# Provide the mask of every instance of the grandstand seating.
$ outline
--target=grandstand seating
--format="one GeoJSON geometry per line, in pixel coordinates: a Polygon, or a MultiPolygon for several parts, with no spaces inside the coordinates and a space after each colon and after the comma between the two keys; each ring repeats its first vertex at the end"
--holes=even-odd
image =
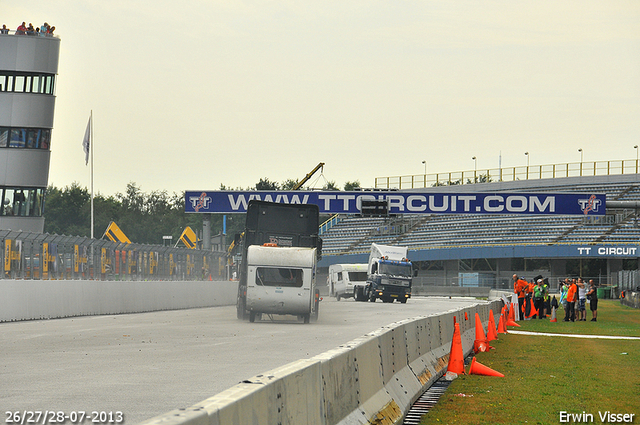
{"type": "MultiPolygon", "coordinates": [[[[575,216],[520,216],[498,215],[406,215],[390,219],[346,216],[323,234],[323,254],[328,255],[340,255],[367,251],[372,242],[406,246],[413,250],[447,247],[530,244],[548,244],[638,243],[640,239],[640,229],[633,209],[621,214],[607,216],[606,220],[575,216]]],[[[553,179],[552,183],[541,179],[535,188],[528,187],[527,192],[574,192],[605,193],[608,200],[625,201],[640,201],[640,184],[614,181],[575,184],[572,179],[553,179]]]]}

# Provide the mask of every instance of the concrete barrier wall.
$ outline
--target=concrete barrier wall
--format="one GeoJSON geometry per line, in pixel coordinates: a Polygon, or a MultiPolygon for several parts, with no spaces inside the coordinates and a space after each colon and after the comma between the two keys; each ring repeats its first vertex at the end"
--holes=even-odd
{"type": "Polygon", "coordinates": [[[492,309],[496,323],[503,304],[500,299],[437,315],[416,318],[389,325],[311,359],[301,360],[259,375],[186,409],[175,410],[142,423],[146,425],[237,425],[241,424],[264,425],[278,424],[285,425],[309,424],[314,425],[342,425],[379,423],[391,424],[398,423],[418,397],[446,371],[454,328],[454,318],[459,323],[464,355],[471,353],[475,336],[475,313],[480,316],[485,332],[492,309]]]}
{"type": "Polygon", "coordinates": [[[45,319],[90,315],[117,314],[216,306],[235,304],[237,295],[237,282],[223,281],[124,281],[40,280],[0,280],[0,322],[22,320],[45,319]]]}
{"type": "Polygon", "coordinates": [[[485,287],[470,287],[448,286],[442,286],[428,285],[420,286],[414,285],[412,288],[412,296],[445,296],[468,297],[487,297],[491,290],[491,288],[485,287]]]}
{"type": "Polygon", "coordinates": [[[627,290],[626,289],[624,298],[620,299],[621,304],[638,309],[639,307],[640,309],[640,293],[627,290]]]}

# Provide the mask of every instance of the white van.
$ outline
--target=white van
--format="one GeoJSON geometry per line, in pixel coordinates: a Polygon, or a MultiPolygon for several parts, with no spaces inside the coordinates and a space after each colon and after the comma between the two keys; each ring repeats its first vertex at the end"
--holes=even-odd
{"type": "Polygon", "coordinates": [[[329,266],[329,288],[331,296],[335,296],[338,301],[342,298],[350,297],[354,297],[354,289],[357,287],[365,288],[367,279],[367,264],[336,264],[329,266]]]}
{"type": "Polygon", "coordinates": [[[247,255],[247,281],[246,308],[249,312],[250,323],[254,321],[261,314],[271,314],[296,315],[307,323],[312,319],[318,319],[319,291],[316,286],[317,257],[315,248],[260,246],[248,246],[247,255]]]}

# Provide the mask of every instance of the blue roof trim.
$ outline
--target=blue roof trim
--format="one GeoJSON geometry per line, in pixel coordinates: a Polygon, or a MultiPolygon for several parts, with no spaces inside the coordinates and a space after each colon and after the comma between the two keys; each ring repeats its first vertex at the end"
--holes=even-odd
{"type": "MultiPolygon", "coordinates": [[[[640,257],[640,245],[627,244],[623,245],[605,245],[574,244],[570,245],[522,245],[491,247],[474,247],[440,248],[409,251],[409,261],[426,261],[493,258],[605,258],[609,259],[613,258],[628,259],[640,257]]],[[[369,256],[368,252],[359,254],[339,255],[324,255],[318,267],[327,267],[332,264],[348,263],[366,263],[369,256]]]]}

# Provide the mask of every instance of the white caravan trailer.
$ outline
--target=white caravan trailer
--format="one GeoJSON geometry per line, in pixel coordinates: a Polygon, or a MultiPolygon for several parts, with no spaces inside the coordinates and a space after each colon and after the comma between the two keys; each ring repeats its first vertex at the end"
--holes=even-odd
{"type": "Polygon", "coordinates": [[[335,296],[339,302],[341,298],[354,297],[354,288],[358,286],[365,287],[367,279],[367,264],[336,264],[329,266],[329,288],[331,296],[335,296]]]}
{"type": "Polygon", "coordinates": [[[316,286],[317,257],[315,248],[265,246],[253,245],[248,247],[247,254],[247,278],[246,307],[249,312],[249,318],[252,323],[261,314],[272,314],[295,315],[309,323],[310,319],[317,319],[319,303],[319,291],[316,286]]]}

